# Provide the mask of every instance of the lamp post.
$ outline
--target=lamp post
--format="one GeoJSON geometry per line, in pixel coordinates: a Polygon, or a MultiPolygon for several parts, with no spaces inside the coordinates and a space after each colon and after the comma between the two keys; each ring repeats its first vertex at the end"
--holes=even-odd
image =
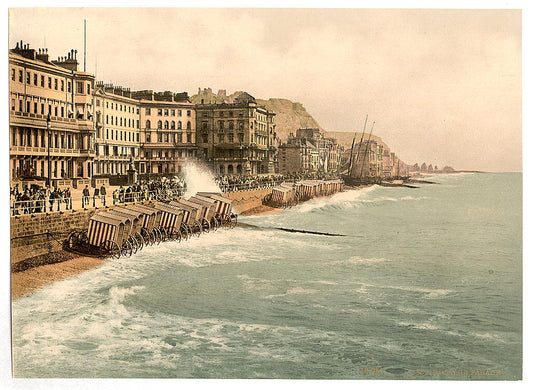
{"type": "Polygon", "coordinates": [[[47,187],[50,188],[51,182],[51,175],[50,154],[50,140],[51,122],[50,115],[49,113],[46,120],[47,132],[47,139],[48,137],[47,146],[47,152],[48,168],[47,187]]]}

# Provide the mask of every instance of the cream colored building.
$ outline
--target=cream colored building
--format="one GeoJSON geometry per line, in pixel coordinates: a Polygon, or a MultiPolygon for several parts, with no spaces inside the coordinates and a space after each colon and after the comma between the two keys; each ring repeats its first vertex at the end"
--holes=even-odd
{"type": "Polygon", "coordinates": [[[137,169],[140,152],[140,108],[139,101],[131,97],[131,93],[129,89],[98,82],[95,92],[95,127],[96,131],[94,175],[126,175],[131,160],[136,161],[137,169]]]}
{"type": "Polygon", "coordinates": [[[139,100],[140,116],[140,155],[136,164],[139,174],[153,174],[158,175],[180,173],[188,160],[196,160],[196,116],[195,105],[189,101],[187,93],[157,92],[148,90],[132,92],[132,96],[139,100]]]}
{"type": "Polygon", "coordinates": [[[94,155],[94,145],[93,106],[92,95],[94,87],[94,76],[85,72],[78,71],[77,52],[73,50],[54,61],[50,60],[47,49],[31,49],[27,43],[19,42],[14,49],[9,50],[9,65],[10,179],[15,180],[30,176],[55,179],[66,178],[90,177],[93,171],[92,162],[94,155]],[[50,115],[50,130],[47,129],[47,119],[50,115]]]}

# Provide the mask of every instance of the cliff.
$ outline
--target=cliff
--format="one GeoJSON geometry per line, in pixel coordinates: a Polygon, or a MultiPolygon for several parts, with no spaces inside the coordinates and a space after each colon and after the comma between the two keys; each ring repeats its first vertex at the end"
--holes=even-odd
{"type": "MultiPolygon", "coordinates": [[[[280,98],[260,99],[256,98],[258,105],[263,106],[269,110],[276,113],[275,121],[277,134],[282,140],[286,140],[289,133],[294,132],[299,128],[317,128],[324,130],[316,120],[310,115],[302,104],[297,102],[292,102],[291,100],[280,98]]],[[[231,102],[233,98],[239,95],[242,91],[236,91],[230,95],[220,94],[216,94],[209,90],[204,90],[200,93],[190,97],[191,102],[198,104],[202,102],[202,98],[205,103],[215,103],[231,102]]]]}

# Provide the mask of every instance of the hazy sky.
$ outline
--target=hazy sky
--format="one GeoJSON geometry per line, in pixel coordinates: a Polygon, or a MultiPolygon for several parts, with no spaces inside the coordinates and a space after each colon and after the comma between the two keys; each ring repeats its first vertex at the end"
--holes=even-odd
{"type": "Polygon", "coordinates": [[[96,74],[98,80],[136,89],[197,93],[198,87],[246,91],[259,98],[282,97],[303,103],[309,112],[327,131],[361,131],[366,114],[376,123],[374,131],[407,163],[424,162],[440,166],[451,165],[457,169],[475,169],[493,171],[520,171],[522,160],[521,12],[512,10],[257,9],[107,8],[10,8],[9,47],[21,40],[35,48],[47,46],[52,59],[66,55],[68,50],[77,49],[79,62],[83,68],[83,20],[87,19],[87,71],[96,74]]]}

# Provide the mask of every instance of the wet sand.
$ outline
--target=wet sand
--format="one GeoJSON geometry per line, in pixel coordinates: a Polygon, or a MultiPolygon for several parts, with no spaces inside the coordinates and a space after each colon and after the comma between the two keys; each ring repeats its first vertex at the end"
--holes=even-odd
{"type": "Polygon", "coordinates": [[[35,291],[54,282],[63,280],[86,271],[97,267],[109,260],[107,259],[81,256],[73,259],[58,263],[42,265],[28,270],[11,274],[11,297],[14,299],[29,295],[35,291]]]}
{"type": "MultiPolygon", "coordinates": [[[[81,273],[100,266],[109,260],[100,258],[80,256],[76,258],[57,263],[43,265],[20,272],[11,273],[11,299],[15,299],[30,295],[37,290],[58,281],[64,280],[81,273]]],[[[240,215],[255,215],[272,213],[282,211],[281,209],[262,205],[244,212],[240,215]]]]}

